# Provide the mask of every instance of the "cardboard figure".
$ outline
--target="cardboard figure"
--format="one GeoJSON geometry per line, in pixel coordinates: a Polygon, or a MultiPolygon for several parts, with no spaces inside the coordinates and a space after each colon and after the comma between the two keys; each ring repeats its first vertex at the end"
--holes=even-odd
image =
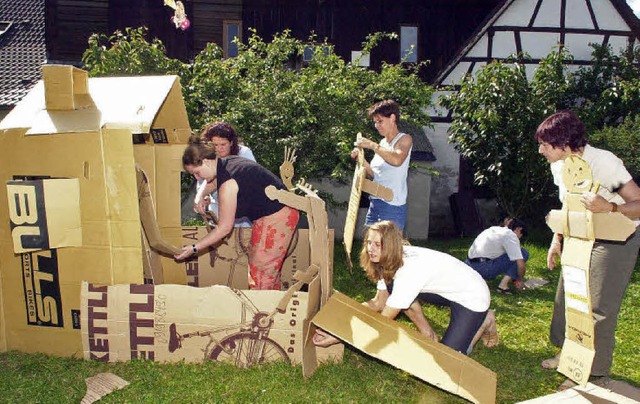
{"type": "MultiPolygon", "coordinates": [[[[347,266],[351,272],[353,265],[351,259],[351,254],[357,218],[361,195],[363,191],[372,195],[382,198],[387,201],[393,200],[393,192],[392,190],[366,178],[364,150],[358,146],[358,156],[354,172],[351,191],[343,234],[343,241],[347,258],[347,266]]],[[[357,135],[357,139],[362,137],[360,131],[357,135]]]]}
{"type": "Polygon", "coordinates": [[[589,287],[589,276],[591,253],[595,239],[625,241],[635,230],[635,224],[620,212],[604,213],[594,213],[586,209],[580,199],[585,192],[597,193],[599,186],[593,183],[593,176],[587,163],[578,155],[571,155],[564,160],[562,178],[567,191],[563,203],[562,210],[552,210],[547,217],[547,224],[554,233],[562,233],[564,240],[561,260],[565,289],[566,313],[566,322],[565,339],[561,353],[558,371],[582,386],[587,386],[595,353],[594,346],[594,325],[589,287]]]}

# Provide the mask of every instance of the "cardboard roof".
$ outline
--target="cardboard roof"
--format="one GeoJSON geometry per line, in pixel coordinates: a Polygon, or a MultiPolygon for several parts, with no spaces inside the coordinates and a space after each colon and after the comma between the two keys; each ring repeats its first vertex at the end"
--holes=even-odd
{"type": "MultiPolygon", "coordinates": [[[[29,128],[27,135],[95,131],[101,128],[120,129],[129,129],[133,133],[148,133],[166,100],[176,93],[181,98],[178,76],[143,76],[141,77],[118,77],[90,78],[88,82],[89,95],[76,95],[79,107],[70,111],[57,111],[47,110],[45,106],[45,90],[43,81],[38,82],[33,89],[0,124],[0,129],[29,128]]],[[[187,116],[184,112],[180,118],[184,123],[183,128],[189,128],[187,116]]]]}

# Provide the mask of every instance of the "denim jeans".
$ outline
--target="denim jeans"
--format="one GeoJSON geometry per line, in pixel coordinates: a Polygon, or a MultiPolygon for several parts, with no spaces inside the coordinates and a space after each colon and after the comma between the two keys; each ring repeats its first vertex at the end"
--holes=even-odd
{"type": "MultiPolygon", "coordinates": [[[[518,274],[518,269],[517,262],[510,260],[507,254],[503,254],[497,258],[481,262],[473,262],[466,258],[465,263],[470,266],[482,276],[486,280],[495,279],[498,275],[505,274],[514,280],[521,280],[518,274]]],[[[524,248],[521,248],[522,255],[525,262],[528,261],[529,255],[528,251],[524,248]]]]}
{"type": "Polygon", "coordinates": [[[368,226],[383,220],[389,220],[394,222],[402,232],[405,226],[407,211],[407,206],[406,204],[398,206],[390,204],[381,199],[375,198],[370,198],[370,205],[365,220],[365,225],[368,226]]]}

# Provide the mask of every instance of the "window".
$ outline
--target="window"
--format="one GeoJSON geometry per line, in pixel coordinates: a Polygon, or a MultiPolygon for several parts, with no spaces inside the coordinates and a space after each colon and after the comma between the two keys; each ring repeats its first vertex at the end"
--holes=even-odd
{"type": "Polygon", "coordinates": [[[418,56],[417,52],[418,48],[418,26],[400,26],[400,57],[402,61],[412,63],[416,63],[418,60],[418,56]]]}
{"type": "Polygon", "coordinates": [[[330,52],[330,49],[326,46],[312,44],[310,45],[306,45],[303,52],[303,62],[307,63],[313,60],[314,55],[318,48],[320,48],[322,53],[326,56],[328,56],[330,52]]]}
{"type": "Polygon", "coordinates": [[[224,57],[234,57],[238,56],[238,45],[233,41],[237,38],[238,42],[242,40],[241,32],[242,28],[241,21],[237,20],[225,20],[223,23],[223,47],[224,57]]]}
{"type": "Polygon", "coordinates": [[[370,65],[370,56],[368,53],[364,53],[361,51],[352,51],[351,54],[351,62],[352,64],[356,64],[356,62],[358,66],[369,67],[370,65]]]}

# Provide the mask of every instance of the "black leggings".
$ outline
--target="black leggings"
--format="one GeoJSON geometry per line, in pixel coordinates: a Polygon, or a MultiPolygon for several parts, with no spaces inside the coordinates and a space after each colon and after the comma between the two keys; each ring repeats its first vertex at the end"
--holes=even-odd
{"type": "MultiPolygon", "coordinates": [[[[473,338],[482,325],[488,311],[480,312],[473,311],[457,303],[450,301],[439,295],[431,293],[421,293],[416,297],[419,301],[440,306],[450,307],[450,322],[441,340],[443,344],[455,350],[465,354],[471,352],[470,346],[473,338]]],[[[389,293],[392,293],[393,283],[387,286],[389,293]]]]}
{"type": "Polygon", "coordinates": [[[466,354],[471,351],[470,346],[474,336],[482,325],[488,311],[480,312],[473,311],[457,303],[448,300],[439,295],[430,293],[420,293],[417,298],[420,301],[440,306],[447,306],[451,308],[449,324],[441,340],[443,344],[450,347],[455,350],[466,354]]]}

